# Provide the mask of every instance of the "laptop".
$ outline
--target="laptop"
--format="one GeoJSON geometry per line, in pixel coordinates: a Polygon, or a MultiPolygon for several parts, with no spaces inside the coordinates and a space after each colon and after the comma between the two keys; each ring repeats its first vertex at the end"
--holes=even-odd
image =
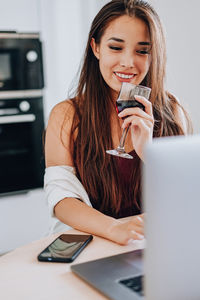
{"type": "Polygon", "coordinates": [[[143,167],[142,178],[144,211],[146,212],[145,228],[146,246],[145,250],[138,250],[71,266],[72,271],[84,280],[97,289],[110,299],[117,300],[139,300],[143,299],[154,300],[193,300],[200,299],[200,283],[199,279],[200,267],[200,239],[199,235],[200,229],[200,136],[197,135],[190,136],[166,137],[154,139],[153,143],[147,145],[145,151],[145,163],[143,167]]]}

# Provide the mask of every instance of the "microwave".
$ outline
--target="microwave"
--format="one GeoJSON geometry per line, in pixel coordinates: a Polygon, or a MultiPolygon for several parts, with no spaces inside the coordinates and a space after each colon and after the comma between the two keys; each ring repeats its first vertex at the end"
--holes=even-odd
{"type": "Polygon", "coordinates": [[[42,45],[38,33],[28,33],[6,32],[0,32],[0,91],[8,91],[29,90],[42,89],[44,86],[43,72],[42,53],[42,45]]]}

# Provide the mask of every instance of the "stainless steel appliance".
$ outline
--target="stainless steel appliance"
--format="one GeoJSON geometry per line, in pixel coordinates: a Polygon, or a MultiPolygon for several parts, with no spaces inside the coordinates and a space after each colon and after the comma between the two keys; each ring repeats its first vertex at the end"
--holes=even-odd
{"type": "Polygon", "coordinates": [[[41,42],[39,39],[39,35],[35,33],[28,33],[6,32],[0,32],[0,91],[7,90],[11,91],[12,90],[42,89],[44,87],[43,76],[42,53],[42,49],[41,42]]]}
{"type": "Polygon", "coordinates": [[[7,33],[0,33],[0,195],[25,191],[43,186],[44,162],[42,139],[44,128],[43,105],[43,93],[42,89],[44,85],[43,74],[41,44],[38,34],[7,33]]]}

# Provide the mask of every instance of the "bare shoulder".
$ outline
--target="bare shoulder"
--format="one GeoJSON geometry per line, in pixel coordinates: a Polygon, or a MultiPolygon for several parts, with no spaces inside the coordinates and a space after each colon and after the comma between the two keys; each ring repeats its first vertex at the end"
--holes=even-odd
{"type": "Polygon", "coordinates": [[[52,125],[60,128],[63,127],[64,131],[68,131],[71,126],[75,111],[74,107],[70,99],[69,100],[65,100],[55,105],[52,110],[50,114],[48,125],[48,126],[52,126],[52,125]]]}
{"type": "Polygon", "coordinates": [[[45,156],[46,166],[65,165],[73,166],[73,157],[72,152],[73,146],[73,142],[71,138],[71,131],[74,114],[75,110],[70,100],[65,100],[55,105],[51,112],[46,130],[45,139],[45,156]]]}

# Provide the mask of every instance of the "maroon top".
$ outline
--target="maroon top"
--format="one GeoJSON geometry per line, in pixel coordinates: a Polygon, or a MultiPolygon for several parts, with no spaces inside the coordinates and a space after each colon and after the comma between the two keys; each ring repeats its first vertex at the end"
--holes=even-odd
{"type": "MultiPolygon", "coordinates": [[[[134,150],[129,153],[129,154],[133,156],[133,159],[128,159],[117,157],[118,170],[119,180],[122,186],[123,191],[124,193],[124,197],[122,201],[122,205],[120,210],[118,214],[113,217],[120,218],[125,217],[133,215],[140,214],[141,213],[141,209],[134,203],[130,203],[130,194],[133,188],[133,184],[131,176],[134,168],[136,167],[136,159],[138,159],[138,157],[135,151],[134,150]]],[[[140,199],[137,199],[138,204],[140,207],[140,199]]]]}
{"type": "MultiPolygon", "coordinates": [[[[133,185],[131,177],[134,167],[135,169],[137,164],[136,162],[136,158],[138,159],[136,152],[134,150],[129,153],[133,156],[133,159],[128,159],[117,157],[113,157],[116,161],[117,170],[119,178],[119,182],[122,186],[123,193],[123,197],[121,207],[119,212],[114,214],[111,208],[112,207],[105,209],[107,210],[101,211],[105,214],[111,216],[115,218],[120,218],[127,217],[132,215],[136,215],[141,213],[141,209],[137,206],[139,205],[140,207],[140,199],[137,199],[137,201],[138,205],[130,201],[130,194],[132,190],[131,190],[133,185]]],[[[96,203],[93,203],[92,199],[90,199],[93,206],[95,208],[99,210],[100,208],[99,206],[98,208],[96,203]]]]}

